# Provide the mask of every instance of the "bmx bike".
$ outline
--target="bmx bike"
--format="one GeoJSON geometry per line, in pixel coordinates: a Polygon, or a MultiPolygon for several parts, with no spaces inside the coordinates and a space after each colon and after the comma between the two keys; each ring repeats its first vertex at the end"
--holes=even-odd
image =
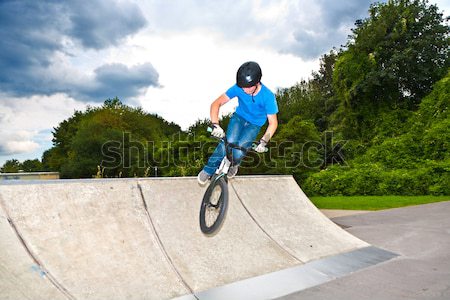
{"type": "MultiPolygon", "coordinates": [[[[243,151],[245,157],[249,149],[240,146],[232,143],[229,143],[225,135],[223,138],[217,138],[224,143],[226,154],[218,168],[210,179],[210,183],[203,197],[201,205],[199,218],[201,231],[207,235],[212,235],[222,226],[228,207],[228,172],[231,166],[235,164],[233,157],[233,149],[237,149],[243,151]]],[[[253,143],[251,148],[254,150],[257,146],[257,144],[253,143]]],[[[208,131],[211,132],[212,128],[208,127],[208,131]]]]}

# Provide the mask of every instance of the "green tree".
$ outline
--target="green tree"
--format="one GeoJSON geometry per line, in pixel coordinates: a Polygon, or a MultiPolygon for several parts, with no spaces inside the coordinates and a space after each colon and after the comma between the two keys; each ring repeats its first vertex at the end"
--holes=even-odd
{"type": "Polygon", "coordinates": [[[370,15],[367,19],[357,22],[352,36],[347,45],[347,49],[339,55],[333,76],[333,83],[340,102],[337,120],[341,120],[340,127],[345,137],[354,138],[370,139],[372,130],[380,121],[377,115],[387,110],[398,109],[416,110],[422,98],[430,92],[434,83],[445,75],[450,65],[449,54],[449,27],[435,5],[428,5],[426,0],[392,0],[385,3],[377,3],[372,5],[369,11],[370,15]]]}
{"type": "Polygon", "coordinates": [[[391,137],[382,136],[363,154],[356,157],[350,161],[351,168],[344,169],[337,166],[331,167],[314,174],[306,180],[304,187],[309,193],[324,195],[355,195],[368,194],[383,195],[388,194],[411,195],[433,194],[448,195],[450,191],[450,113],[448,109],[450,102],[450,73],[445,77],[436,83],[431,93],[422,100],[418,110],[411,115],[405,122],[404,128],[400,134],[390,131],[391,137]]]}
{"type": "Polygon", "coordinates": [[[54,128],[54,147],[44,153],[43,162],[49,169],[60,171],[62,178],[84,178],[91,177],[97,173],[98,165],[103,171],[102,175],[106,177],[121,177],[143,176],[149,167],[149,163],[153,161],[154,146],[163,140],[167,140],[170,135],[180,131],[180,127],[176,124],[167,122],[157,115],[148,114],[140,108],[135,108],[122,104],[118,98],[106,100],[101,107],[94,108],[88,107],[85,112],[76,111],[72,117],[60,123],[58,127],[54,128]]]}
{"type": "Polygon", "coordinates": [[[12,160],[7,160],[3,165],[1,169],[1,172],[4,173],[15,173],[20,172],[18,171],[22,169],[22,166],[20,162],[16,159],[10,159],[12,160]]]}
{"type": "Polygon", "coordinates": [[[314,123],[319,131],[324,131],[328,129],[330,121],[330,117],[337,108],[337,102],[333,86],[333,72],[337,56],[337,51],[333,50],[324,55],[320,59],[320,67],[318,71],[312,73],[312,79],[308,81],[302,80],[292,87],[278,90],[276,95],[279,109],[278,117],[280,124],[287,124],[294,116],[301,116],[303,120],[308,120],[314,123]]]}
{"type": "Polygon", "coordinates": [[[40,160],[36,159],[32,160],[25,160],[22,164],[22,170],[26,172],[35,172],[44,171],[43,165],[42,164],[40,160]]]}
{"type": "Polygon", "coordinates": [[[54,146],[50,149],[44,152],[42,162],[44,166],[50,170],[55,171],[60,171],[63,165],[67,163],[69,151],[71,150],[72,140],[76,134],[78,129],[79,124],[83,118],[92,113],[92,109],[88,107],[87,112],[75,111],[73,116],[61,122],[58,126],[53,128],[53,137],[52,141],[54,146]]]}
{"type": "Polygon", "coordinates": [[[240,174],[288,174],[292,175],[298,180],[302,180],[310,173],[320,168],[324,161],[320,154],[322,146],[320,134],[312,122],[303,120],[301,116],[295,116],[286,124],[280,125],[277,133],[269,144],[269,152],[262,154],[250,153],[248,158],[243,162],[240,174]]]}
{"type": "Polygon", "coordinates": [[[318,71],[312,73],[313,78],[310,82],[312,87],[313,98],[316,99],[315,108],[316,113],[315,114],[314,122],[319,131],[323,132],[329,128],[332,121],[331,117],[337,109],[339,104],[333,85],[333,75],[337,58],[339,53],[335,48],[328,53],[322,56],[320,60],[320,67],[318,71]]]}

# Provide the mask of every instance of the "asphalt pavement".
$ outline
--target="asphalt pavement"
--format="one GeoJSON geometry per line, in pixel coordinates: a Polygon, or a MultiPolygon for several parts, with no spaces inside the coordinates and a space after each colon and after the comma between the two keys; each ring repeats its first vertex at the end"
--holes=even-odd
{"type": "Polygon", "coordinates": [[[310,299],[357,300],[373,299],[388,300],[407,299],[446,300],[450,299],[450,201],[381,211],[341,217],[332,218],[332,220],[353,235],[377,247],[399,254],[396,258],[337,279],[278,299],[283,300],[306,300],[310,299]]]}

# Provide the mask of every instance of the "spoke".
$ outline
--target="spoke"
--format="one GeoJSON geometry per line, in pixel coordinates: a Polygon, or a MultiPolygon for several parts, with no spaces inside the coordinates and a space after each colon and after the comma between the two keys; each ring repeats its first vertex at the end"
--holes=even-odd
{"type": "Polygon", "coordinates": [[[216,224],[220,214],[221,208],[223,205],[222,200],[223,202],[223,191],[221,186],[220,185],[216,185],[211,192],[210,196],[203,209],[204,209],[204,221],[207,228],[211,228],[216,224]]]}
{"type": "Polygon", "coordinates": [[[205,216],[206,225],[209,227],[213,226],[217,219],[218,215],[217,209],[209,208],[206,213],[205,216]]]}
{"type": "Polygon", "coordinates": [[[218,206],[217,205],[219,202],[222,192],[221,188],[218,186],[216,186],[212,192],[210,199],[210,203],[214,206],[218,206]]]}
{"type": "Polygon", "coordinates": [[[219,188],[215,188],[211,195],[209,204],[206,208],[205,215],[205,221],[207,226],[209,227],[213,226],[217,219],[219,215],[220,209],[220,205],[221,189],[219,188]]]}

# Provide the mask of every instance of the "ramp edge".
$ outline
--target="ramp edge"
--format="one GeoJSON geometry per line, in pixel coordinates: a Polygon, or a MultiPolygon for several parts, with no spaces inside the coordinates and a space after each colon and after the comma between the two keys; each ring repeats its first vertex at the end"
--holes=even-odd
{"type": "Polygon", "coordinates": [[[382,263],[392,259],[398,256],[398,254],[372,246],[367,247],[309,262],[305,264],[275,272],[247,279],[204,291],[197,292],[191,295],[175,298],[176,300],[189,299],[212,300],[243,299],[272,299],[284,296],[310,288],[350,274],[368,267],[382,263]]]}
{"type": "MultiPolygon", "coordinates": [[[[50,179],[46,180],[42,179],[22,180],[0,180],[0,185],[22,185],[45,184],[65,184],[70,183],[83,182],[82,183],[91,181],[100,182],[123,181],[148,181],[146,180],[155,181],[170,181],[191,180],[196,181],[197,176],[181,176],[179,177],[142,177],[120,178],[93,178],[71,179],[50,179]]],[[[293,178],[293,175],[239,175],[241,176],[236,176],[236,178],[293,178]]]]}

